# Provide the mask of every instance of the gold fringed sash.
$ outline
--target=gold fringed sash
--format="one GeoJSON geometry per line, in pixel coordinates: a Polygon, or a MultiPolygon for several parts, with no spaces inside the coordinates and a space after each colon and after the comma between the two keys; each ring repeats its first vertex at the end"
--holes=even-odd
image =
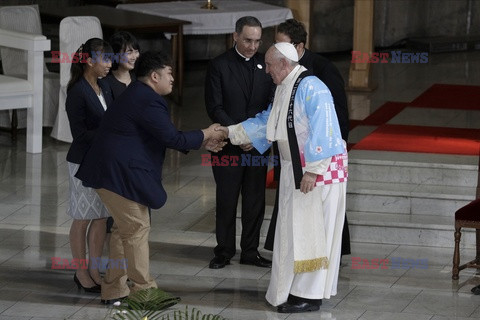
{"type": "Polygon", "coordinates": [[[294,261],[294,273],[312,272],[321,269],[327,269],[329,264],[328,258],[326,257],[320,257],[322,258],[317,258],[308,260],[304,260],[294,261]]]}

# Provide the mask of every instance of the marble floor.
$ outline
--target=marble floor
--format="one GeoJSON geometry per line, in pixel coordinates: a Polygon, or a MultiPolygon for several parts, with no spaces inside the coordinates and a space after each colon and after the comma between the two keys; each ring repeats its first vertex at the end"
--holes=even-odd
{"type": "MultiPolygon", "coordinates": [[[[343,257],[337,295],[324,301],[320,311],[306,314],[279,314],[265,302],[264,296],[270,276],[269,269],[240,265],[238,254],[232,261],[232,265],[220,270],[210,270],[208,265],[215,244],[214,227],[214,182],[210,168],[201,166],[201,155],[206,151],[194,151],[186,155],[168,151],[164,172],[164,181],[169,196],[166,206],[152,213],[151,248],[151,271],[160,287],[182,298],[181,306],[195,307],[203,312],[219,314],[231,320],[330,319],[344,320],[413,319],[438,320],[480,318],[480,296],[471,295],[470,288],[480,283],[480,275],[471,270],[461,271],[459,281],[451,281],[452,248],[362,243],[352,242],[352,255],[343,257]],[[382,259],[422,257],[428,261],[428,267],[373,269],[357,269],[351,262],[356,256],[365,259],[382,259]]],[[[68,199],[67,168],[65,158],[69,145],[49,138],[47,129],[42,154],[25,154],[25,134],[21,132],[17,142],[11,143],[8,133],[0,133],[0,320],[53,319],[104,319],[109,310],[101,304],[97,295],[78,292],[72,278],[73,270],[52,270],[52,257],[70,258],[68,233],[71,221],[65,212],[68,199]]],[[[349,93],[351,119],[363,119],[387,101],[411,101],[434,83],[480,84],[480,51],[430,55],[428,64],[374,64],[374,79],[378,86],[371,94],[349,93]]],[[[185,97],[181,106],[171,102],[173,121],[184,130],[208,126],[209,122],[203,104],[203,81],[206,63],[202,62],[187,63],[185,97]]],[[[347,80],[349,64],[349,56],[334,56],[333,60],[347,80]]],[[[461,255],[474,257],[474,249],[464,249],[461,255]]],[[[272,194],[269,190],[267,212],[271,211],[272,194]]],[[[272,254],[262,250],[262,254],[268,257],[272,254]]]]}

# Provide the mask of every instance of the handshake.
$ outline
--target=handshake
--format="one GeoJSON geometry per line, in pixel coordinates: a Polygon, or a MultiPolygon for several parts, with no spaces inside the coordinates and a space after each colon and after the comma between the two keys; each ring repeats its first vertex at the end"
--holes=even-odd
{"type": "Polygon", "coordinates": [[[224,127],[217,123],[215,123],[205,129],[201,129],[204,134],[204,139],[202,145],[205,149],[213,152],[217,152],[221,150],[228,143],[224,140],[228,138],[229,131],[227,127],[224,127]]]}

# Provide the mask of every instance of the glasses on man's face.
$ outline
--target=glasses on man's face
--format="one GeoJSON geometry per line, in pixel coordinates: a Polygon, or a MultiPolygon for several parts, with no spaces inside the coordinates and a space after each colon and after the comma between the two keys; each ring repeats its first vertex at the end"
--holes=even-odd
{"type": "Polygon", "coordinates": [[[253,45],[255,46],[259,46],[261,45],[263,41],[262,40],[246,39],[241,39],[241,41],[244,45],[249,46],[253,45]]]}

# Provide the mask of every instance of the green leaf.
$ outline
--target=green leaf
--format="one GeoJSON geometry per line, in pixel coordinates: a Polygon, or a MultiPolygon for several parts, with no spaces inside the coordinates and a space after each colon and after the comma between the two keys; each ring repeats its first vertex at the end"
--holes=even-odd
{"type": "Polygon", "coordinates": [[[170,309],[169,308],[177,304],[181,299],[170,294],[158,288],[148,288],[131,294],[128,298],[124,299],[120,306],[116,306],[110,311],[111,315],[110,319],[115,320],[142,320],[145,316],[149,320],[227,320],[219,315],[204,315],[198,310],[194,308],[190,309],[186,305],[185,311],[170,309]]]}

